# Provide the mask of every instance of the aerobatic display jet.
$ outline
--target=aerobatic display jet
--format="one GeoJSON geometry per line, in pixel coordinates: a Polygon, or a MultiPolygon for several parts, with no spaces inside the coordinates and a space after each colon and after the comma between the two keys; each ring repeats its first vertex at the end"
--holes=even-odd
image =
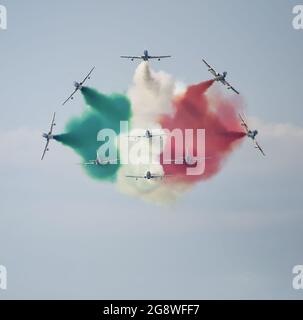
{"type": "Polygon", "coordinates": [[[202,59],[205,64],[208,68],[208,71],[215,77],[214,80],[220,82],[224,85],[227,86],[227,89],[232,90],[236,93],[239,94],[240,94],[230,83],[226,81],[227,72],[226,71],[221,74],[216,72],[214,68],[207,63],[204,59],[202,59]]]}
{"type": "Polygon", "coordinates": [[[253,130],[249,129],[249,128],[246,122],[243,117],[239,113],[239,117],[241,121],[241,127],[242,125],[245,129],[247,137],[251,138],[253,141],[255,145],[255,149],[256,147],[265,157],[265,154],[263,150],[256,140],[256,135],[257,137],[258,132],[257,130],[253,130]]]}
{"type": "Polygon", "coordinates": [[[81,90],[85,82],[91,78],[91,75],[95,68],[96,67],[93,67],[86,77],[80,82],[75,81],[74,84],[75,89],[74,90],[70,96],[64,101],[62,105],[65,105],[69,100],[73,100],[74,98],[75,93],[80,90],[81,90]]]}
{"type": "Polygon", "coordinates": [[[169,55],[153,56],[149,55],[149,54],[148,50],[144,50],[143,55],[139,56],[120,56],[121,58],[130,59],[132,61],[136,60],[140,60],[147,61],[151,59],[157,59],[159,61],[164,58],[168,58],[172,57],[169,55]]]}

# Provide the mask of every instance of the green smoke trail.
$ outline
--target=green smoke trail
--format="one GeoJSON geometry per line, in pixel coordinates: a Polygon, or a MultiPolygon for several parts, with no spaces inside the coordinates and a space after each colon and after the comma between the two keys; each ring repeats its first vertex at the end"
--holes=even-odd
{"type": "MultiPolygon", "coordinates": [[[[120,121],[129,121],[131,114],[131,107],[129,99],[125,96],[120,94],[105,95],[92,88],[83,87],[81,90],[88,108],[86,108],[80,116],[72,118],[67,124],[65,128],[65,133],[55,136],[54,139],[73,149],[81,157],[84,162],[87,161],[96,159],[97,155],[97,151],[102,144],[108,142],[103,142],[97,141],[97,136],[99,131],[106,128],[114,130],[118,136],[120,132],[120,121]]],[[[103,180],[114,181],[120,165],[118,163],[99,166],[85,166],[86,173],[93,178],[103,180]]],[[[115,145],[111,146],[116,149],[115,145]]]]}

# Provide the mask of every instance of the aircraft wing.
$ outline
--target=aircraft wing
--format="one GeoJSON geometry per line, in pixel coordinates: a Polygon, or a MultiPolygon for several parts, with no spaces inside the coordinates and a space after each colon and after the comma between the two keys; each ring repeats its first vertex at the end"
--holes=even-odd
{"type": "Polygon", "coordinates": [[[120,159],[111,159],[107,161],[106,162],[106,163],[111,164],[117,164],[119,160],[120,159]]]}
{"type": "Polygon", "coordinates": [[[49,133],[52,134],[54,126],[55,126],[55,121],[56,113],[54,112],[51,124],[49,133]]]}
{"type": "Polygon", "coordinates": [[[225,85],[227,85],[229,90],[233,90],[235,93],[240,94],[239,91],[238,91],[231,85],[225,80],[225,85]]]}
{"type": "Polygon", "coordinates": [[[129,138],[143,138],[146,136],[144,135],[133,135],[131,136],[131,135],[127,137],[129,138]]]}
{"type": "Polygon", "coordinates": [[[74,95],[79,89],[80,88],[76,88],[70,96],[64,101],[62,105],[65,105],[74,95]]]}
{"type": "Polygon", "coordinates": [[[152,138],[159,137],[163,137],[166,135],[164,134],[152,134],[151,137],[142,136],[144,137],[142,138],[152,138]]]}
{"type": "Polygon", "coordinates": [[[128,175],[127,175],[124,177],[131,178],[139,179],[143,179],[146,177],[142,176],[128,175]]]}
{"type": "Polygon", "coordinates": [[[98,160],[98,163],[96,160],[92,160],[84,163],[82,164],[88,166],[91,165],[101,165],[112,164],[116,164],[118,161],[118,159],[112,159],[108,160],[98,160]]]}
{"type": "Polygon", "coordinates": [[[160,178],[160,179],[164,178],[164,175],[162,175],[152,174],[151,177],[152,179],[156,179],[160,178]]]}
{"type": "MultiPolygon", "coordinates": [[[[181,164],[179,165],[186,164],[187,164],[185,158],[179,158],[181,159],[163,160],[164,165],[165,164],[170,163],[177,164],[181,164]]],[[[201,157],[197,158],[195,158],[192,160],[196,163],[199,163],[203,161],[211,159],[211,157],[201,157]]]]}
{"type": "Polygon", "coordinates": [[[184,159],[182,158],[178,159],[169,159],[165,160],[164,158],[163,163],[166,164],[172,163],[175,164],[182,164],[184,163],[184,159]]]}
{"type": "Polygon", "coordinates": [[[171,56],[169,55],[166,55],[162,56],[149,56],[149,59],[160,59],[167,58],[171,58],[171,56]]]}
{"type": "Polygon", "coordinates": [[[239,95],[240,94],[239,91],[237,91],[234,87],[230,86],[229,88],[237,94],[239,95]]]}
{"type": "Polygon", "coordinates": [[[264,157],[265,155],[265,154],[263,150],[260,145],[259,145],[257,141],[255,141],[255,146],[258,150],[259,148],[259,150],[263,155],[264,157]]]}
{"type": "Polygon", "coordinates": [[[42,155],[41,160],[43,160],[48,149],[49,141],[48,139],[47,141],[42,155]]]}
{"type": "Polygon", "coordinates": [[[99,163],[103,165],[112,164],[117,164],[119,160],[117,159],[111,159],[107,160],[102,160],[100,161],[99,159],[99,163]]]}
{"type": "Polygon", "coordinates": [[[151,137],[147,137],[146,135],[141,135],[127,136],[130,138],[149,138],[158,137],[165,136],[165,134],[155,134],[157,135],[151,134],[151,137]]]}
{"type": "Polygon", "coordinates": [[[211,157],[197,157],[199,158],[194,157],[193,160],[195,163],[199,163],[203,161],[211,159],[211,157]]]}
{"type": "Polygon", "coordinates": [[[142,57],[140,56],[120,56],[120,58],[133,59],[142,59],[142,57]]]}
{"type": "Polygon", "coordinates": [[[166,174],[159,175],[155,174],[157,175],[152,175],[152,178],[157,179],[163,179],[167,177],[171,177],[174,175],[166,174]]]}
{"type": "Polygon", "coordinates": [[[209,72],[213,74],[215,76],[217,76],[217,73],[214,68],[207,63],[203,58],[202,60],[204,63],[208,68],[209,72]]]}
{"type": "Polygon", "coordinates": [[[249,130],[248,126],[245,121],[241,115],[242,114],[238,114],[241,121],[241,125],[244,126],[245,129],[248,134],[249,130]]]}
{"type": "Polygon", "coordinates": [[[167,135],[165,134],[152,134],[152,137],[161,137],[167,135]]]}
{"type": "Polygon", "coordinates": [[[84,79],[81,84],[82,84],[89,78],[93,71],[94,71],[95,67],[93,67],[88,74],[84,79]]]}
{"type": "Polygon", "coordinates": [[[81,165],[88,166],[92,165],[96,165],[96,163],[92,161],[93,162],[86,162],[81,164],[81,165]]]}

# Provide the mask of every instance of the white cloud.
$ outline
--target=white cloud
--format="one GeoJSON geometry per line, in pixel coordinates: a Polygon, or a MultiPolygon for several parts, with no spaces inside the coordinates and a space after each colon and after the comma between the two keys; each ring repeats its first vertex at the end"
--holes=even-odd
{"type": "Polygon", "coordinates": [[[298,141],[302,140],[303,143],[303,128],[297,126],[290,123],[267,123],[264,121],[255,117],[250,117],[249,120],[251,126],[258,128],[259,131],[267,138],[273,138],[271,139],[280,138],[291,138],[298,139],[298,141]]]}

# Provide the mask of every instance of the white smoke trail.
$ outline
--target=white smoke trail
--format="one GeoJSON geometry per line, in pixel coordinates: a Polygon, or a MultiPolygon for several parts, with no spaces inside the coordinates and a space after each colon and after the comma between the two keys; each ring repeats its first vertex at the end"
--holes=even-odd
{"type": "MultiPolygon", "coordinates": [[[[128,95],[131,101],[133,116],[131,125],[132,129],[130,135],[143,134],[146,130],[150,130],[154,134],[162,133],[159,119],[165,115],[173,115],[172,101],[174,96],[176,87],[174,79],[169,75],[161,71],[156,73],[150,69],[148,62],[142,62],[137,68],[134,75],[133,84],[129,90],[128,95]]],[[[117,185],[119,190],[130,195],[136,196],[148,201],[159,204],[174,202],[189,186],[181,184],[171,184],[165,179],[174,179],[170,178],[160,179],[149,181],[142,179],[137,180],[124,177],[127,175],[144,175],[148,170],[155,174],[163,174],[163,168],[159,161],[159,156],[165,141],[165,136],[162,141],[159,137],[152,138],[152,151],[150,147],[151,140],[142,138],[141,145],[145,146],[146,152],[149,152],[149,158],[152,164],[148,165],[144,164],[130,164],[121,166],[118,174],[117,185]]],[[[124,159],[129,155],[122,152],[119,156],[124,159]]],[[[120,141],[121,145],[126,137],[120,136],[120,141]]],[[[133,144],[130,139],[129,143],[130,149],[133,144]]]]}
{"type": "Polygon", "coordinates": [[[131,101],[133,114],[132,124],[133,128],[140,128],[144,129],[153,128],[159,128],[158,120],[160,116],[172,113],[172,107],[171,103],[175,88],[175,83],[171,76],[163,72],[154,72],[150,70],[148,62],[142,62],[137,68],[135,72],[133,85],[129,90],[128,95],[131,101]]]}

